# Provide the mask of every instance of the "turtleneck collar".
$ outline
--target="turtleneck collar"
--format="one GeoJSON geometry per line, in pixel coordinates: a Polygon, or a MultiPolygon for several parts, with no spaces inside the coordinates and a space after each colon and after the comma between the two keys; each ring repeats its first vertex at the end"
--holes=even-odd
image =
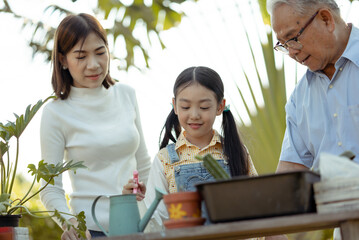
{"type": "Polygon", "coordinates": [[[69,98],[74,100],[77,99],[86,100],[94,99],[98,99],[99,97],[103,97],[108,94],[109,91],[102,85],[100,87],[96,88],[79,88],[72,86],[70,91],[69,98]]]}

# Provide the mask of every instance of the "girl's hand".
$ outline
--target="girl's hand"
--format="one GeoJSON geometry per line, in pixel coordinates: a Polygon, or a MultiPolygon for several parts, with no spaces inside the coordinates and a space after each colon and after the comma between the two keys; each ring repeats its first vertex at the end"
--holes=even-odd
{"type": "MultiPolygon", "coordinates": [[[[73,227],[71,227],[68,231],[65,225],[62,228],[64,231],[61,236],[61,240],[79,240],[82,238],[79,238],[77,233],[73,227]]],[[[71,219],[67,220],[76,227],[77,227],[78,223],[76,219],[75,218],[71,218],[71,219]]],[[[91,239],[91,235],[89,231],[87,229],[86,232],[86,239],[89,240],[91,239]]]]}
{"type": "Polygon", "coordinates": [[[137,191],[136,196],[137,201],[139,201],[143,200],[145,196],[146,188],[145,184],[143,182],[139,182],[139,184],[136,184],[133,179],[129,179],[128,183],[123,187],[122,194],[133,194],[133,189],[135,188],[139,188],[140,190],[141,191],[137,191]]]}

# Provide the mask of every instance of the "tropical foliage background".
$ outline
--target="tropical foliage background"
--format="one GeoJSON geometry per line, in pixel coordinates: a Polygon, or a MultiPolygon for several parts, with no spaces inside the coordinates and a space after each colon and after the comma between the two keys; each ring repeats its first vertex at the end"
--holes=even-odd
{"type": "MultiPolygon", "coordinates": [[[[238,93],[244,105],[250,121],[245,121],[240,114],[238,117],[240,129],[243,138],[252,155],[257,169],[259,173],[267,173],[274,172],[278,161],[285,128],[285,115],[284,108],[287,98],[287,84],[297,81],[297,65],[294,65],[294,72],[290,77],[286,72],[286,63],[285,58],[278,58],[273,51],[274,36],[270,28],[270,20],[266,10],[266,0],[247,0],[254,6],[253,13],[261,17],[266,28],[257,29],[257,39],[252,39],[248,29],[245,36],[247,43],[244,47],[250,49],[251,57],[248,61],[252,61],[256,74],[255,79],[242,66],[242,70],[250,92],[250,98],[238,84],[238,93]],[[254,85],[260,85],[260,93],[258,96],[254,85]],[[259,62],[265,62],[265,69],[261,68],[259,62]],[[259,55],[257,45],[261,47],[259,55]]],[[[102,16],[109,21],[107,27],[109,39],[115,48],[120,48],[122,54],[112,54],[112,58],[117,62],[119,70],[128,71],[132,66],[142,71],[143,66],[135,65],[137,58],[142,58],[145,63],[145,68],[149,66],[148,62],[151,57],[148,51],[154,41],[159,41],[162,47],[165,48],[160,32],[178,26],[185,15],[179,6],[187,0],[158,0],[146,1],[142,0],[124,1],[98,0],[93,14],[102,16]],[[136,33],[137,29],[141,29],[142,33],[141,38],[136,33]]],[[[12,0],[2,0],[3,6],[0,10],[0,14],[10,14],[15,18],[23,19],[24,29],[28,28],[32,29],[33,35],[28,45],[33,49],[34,55],[43,54],[50,60],[50,55],[53,35],[56,27],[41,21],[35,21],[13,11],[11,6],[12,0]]],[[[26,226],[30,226],[30,231],[41,239],[58,239],[60,234],[59,228],[50,220],[39,220],[24,217],[21,222],[26,226]],[[44,232],[43,229],[50,229],[44,232]]],[[[331,239],[332,230],[288,235],[292,239],[331,239]]],[[[50,5],[44,14],[55,16],[59,18],[71,13],[71,8],[66,8],[56,5],[50,5]]],[[[40,202],[33,201],[32,209],[43,208],[40,202]]],[[[239,24],[246,29],[247,23],[242,21],[239,24]]],[[[238,9],[241,0],[235,2],[238,9]]],[[[354,0],[347,0],[350,4],[354,0]]],[[[24,178],[23,184],[27,184],[24,178]]]]}

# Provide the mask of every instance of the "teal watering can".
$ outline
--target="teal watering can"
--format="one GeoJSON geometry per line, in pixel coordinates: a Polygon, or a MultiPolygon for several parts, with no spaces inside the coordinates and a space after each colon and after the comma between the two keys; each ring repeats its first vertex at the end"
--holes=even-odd
{"type": "Polygon", "coordinates": [[[105,197],[102,195],[98,196],[94,201],[92,205],[92,216],[97,226],[103,231],[106,236],[115,236],[131,234],[136,233],[143,232],[160,201],[166,193],[163,191],[156,188],[156,196],[154,200],[142,219],[140,219],[140,215],[138,207],[136,198],[136,194],[117,195],[109,196],[105,196],[110,198],[110,206],[109,227],[109,231],[106,231],[103,227],[98,221],[95,214],[95,209],[97,201],[102,197],[105,197]]]}

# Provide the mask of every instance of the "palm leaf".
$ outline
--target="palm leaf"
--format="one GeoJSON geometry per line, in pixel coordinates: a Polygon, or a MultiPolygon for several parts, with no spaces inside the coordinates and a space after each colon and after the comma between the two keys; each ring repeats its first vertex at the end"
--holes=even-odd
{"type": "MultiPolygon", "coordinates": [[[[254,92],[254,80],[248,78],[248,74],[243,70],[246,81],[250,91],[250,99],[246,99],[240,87],[238,85],[238,91],[243,102],[250,120],[249,124],[242,122],[238,125],[244,142],[249,149],[256,167],[259,173],[274,172],[278,162],[282,140],[285,128],[285,117],[284,108],[286,101],[286,91],[283,66],[277,70],[275,63],[273,49],[272,33],[266,33],[266,43],[260,43],[262,54],[261,56],[255,56],[253,49],[254,44],[250,39],[246,30],[246,36],[257,78],[263,100],[263,105],[259,104],[254,92]],[[259,72],[261,71],[256,61],[260,57],[264,58],[268,84],[265,84],[259,72]],[[249,102],[253,102],[254,109],[249,107],[249,102]]],[[[261,14],[264,14],[263,5],[265,8],[265,1],[259,1],[261,14]]],[[[269,17],[267,13],[264,17],[269,17]]],[[[264,19],[264,22],[269,21],[264,19]]],[[[240,23],[245,26],[243,22],[240,23]]]]}
{"type": "MultiPolygon", "coordinates": [[[[160,44],[164,48],[165,46],[160,36],[160,32],[171,28],[178,25],[181,21],[184,13],[178,10],[173,6],[189,0],[160,0],[152,1],[152,5],[145,4],[143,0],[135,0],[129,5],[124,5],[121,1],[105,0],[99,0],[96,11],[91,15],[103,15],[108,22],[113,22],[112,26],[107,29],[107,34],[112,37],[113,41],[112,45],[116,47],[116,41],[118,37],[123,37],[124,48],[126,49],[126,54],[122,56],[113,55],[112,57],[120,61],[119,70],[127,70],[132,66],[141,70],[149,67],[149,58],[146,42],[151,43],[150,33],[155,33],[160,44]],[[142,40],[134,34],[134,29],[141,25],[146,32],[147,39],[142,40]],[[137,66],[134,58],[143,58],[145,66],[137,66]],[[135,54],[137,49],[140,49],[140,55],[135,54]]],[[[51,61],[51,53],[52,49],[49,45],[55,34],[55,27],[49,25],[44,21],[36,21],[17,14],[11,9],[10,5],[5,4],[3,8],[0,8],[0,12],[12,13],[14,17],[23,19],[23,28],[30,28],[32,32],[32,37],[28,44],[33,50],[33,55],[42,54],[46,56],[47,61],[51,61]]],[[[64,8],[53,4],[44,9],[51,15],[55,13],[61,17],[75,13],[70,9],[64,8]]]]}

